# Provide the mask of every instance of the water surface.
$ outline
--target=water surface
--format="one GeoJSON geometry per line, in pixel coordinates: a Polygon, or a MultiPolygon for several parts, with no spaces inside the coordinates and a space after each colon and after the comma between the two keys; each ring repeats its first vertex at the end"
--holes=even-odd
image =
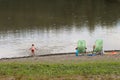
{"type": "Polygon", "coordinates": [[[119,47],[120,43],[120,36],[119,38],[120,32],[120,1],[118,0],[0,0],[0,52],[0,58],[9,57],[27,56],[30,55],[29,47],[30,48],[33,42],[38,49],[36,53],[38,55],[43,54],[71,52],[74,52],[77,45],[77,40],[82,39],[86,40],[87,46],[87,51],[91,51],[96,39],[103,39],[104,43],[104,50],[115,50],[120,49],[119,47]]]}

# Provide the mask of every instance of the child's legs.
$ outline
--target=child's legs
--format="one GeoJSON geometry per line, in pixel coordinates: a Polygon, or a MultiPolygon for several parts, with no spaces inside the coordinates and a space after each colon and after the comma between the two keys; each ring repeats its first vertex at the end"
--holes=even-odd
{"type": "Polygon", "coordinates": [[[33,56],[34,54],[35,56],[35,51],[33,50],[31,50],[33,56]]]}
{"type": "Polygon", "coordinates": [[[78,56],[78,51],[76,51],[76,56],[78,56]]]}

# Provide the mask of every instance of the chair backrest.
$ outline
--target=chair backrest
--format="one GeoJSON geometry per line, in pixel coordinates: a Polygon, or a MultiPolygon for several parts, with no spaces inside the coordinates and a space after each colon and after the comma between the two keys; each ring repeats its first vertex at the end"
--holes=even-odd
{"type": "Polygon", "coordinates": [[[85,52],[86,50],[86,41],[84,40],[79,40],[77,44],[78,50],[80,52],[85,52]]]}
{"type": "Polygon", "coordinates": [[[103,40],[99,39],[97,39],[95,43],[95,47],[94,51],[97,52],[99,52],[103,50],[103,40]]]}

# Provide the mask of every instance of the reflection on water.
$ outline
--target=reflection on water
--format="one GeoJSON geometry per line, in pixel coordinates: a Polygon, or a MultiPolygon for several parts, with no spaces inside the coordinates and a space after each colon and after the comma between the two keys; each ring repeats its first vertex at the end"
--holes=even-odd
{"type": "Polygon", "coordinates": [[[38,49],[37,54],[59,53],[62,52],[73,52],[77,42],[80,39],[85,39],[87,43],[88,51],[93,49],[92,48],[93,43],[94,44],[95,40],[100,38],[104,40],[104,48],[105,50],[112,49],[119,49],[119,44],[120,46],[119,40],[120,40],[119,36],[120,32],[120,14],[119,16],[120,10],[120,0],[0,0],[0,43],[1,47],[0,52],[0,58],[4,57],[21,56],[29,55],[30,53],[29,49],[32,43],[36,43],[35,44],[38,49]]]}

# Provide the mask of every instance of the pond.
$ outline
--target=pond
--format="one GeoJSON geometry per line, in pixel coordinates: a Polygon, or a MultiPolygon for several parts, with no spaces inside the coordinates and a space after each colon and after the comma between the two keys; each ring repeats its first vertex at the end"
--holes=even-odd
{"type": "Polygon", "coordinates": [[[104,43],[103,48],[104,46],[104,50],[119,50],[120,48],[120,36],[119,38],[120,32],[120,1],[118,0],[0,0],[0,48],[0,58],[13,57],[26,56],[30,55],[30,51],[29,49],[33,43],[34,43],[37,49],[36,54],[37,55],[47,54],[62,53],[74,52],[77,45],[77,41],[80,40],[85,40],[87,45],[87,51],[92,51],[92,48],[94,44],[97,39],[103,39],[104,43]]]}

